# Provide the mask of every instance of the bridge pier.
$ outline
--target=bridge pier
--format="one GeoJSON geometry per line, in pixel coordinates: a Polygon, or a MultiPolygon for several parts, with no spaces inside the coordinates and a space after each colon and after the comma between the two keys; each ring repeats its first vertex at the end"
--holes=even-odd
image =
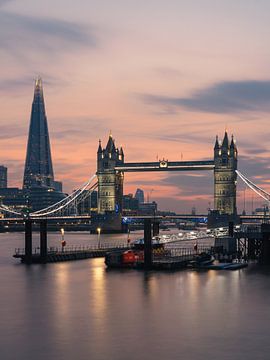
{"type": "Polygon", "coordinates": [[[261,225],[262,239],[261,256],[260,260],[262,264],[267,265],[269,265],[270,263],[270,224],[263,224],[261,225]]]}
{"type": "MultiPolygon", "coordinates": [[[[30,264],[33,262],[32,245],[32,226],[33,220],[31,219],[26,219],[25,222],[25,257],[25,263],[30,264]]],[[[41,219],[40,221],[39,219],[40,227],[40,262],[45,263],[47,262],[47,220],[45,219],[41,219]]]]}
{"type": "Polygon", "coordinates": [[[45,219],[41,220],[40,221],[40,253],[41,261],[44,263],[46,263],[47,257],[47,220],[45,219]]]}
{"type": "Polygon", "coordinates": [[[159,224],[161,224],[157,221],[154,221],[153,224],[153,237],[158,236],[159,234],[159,224]]]}
{"type": "Polygon", "coordinates": [[[144,266],[145,270],[150,270],[152,267],[152,231],[151,227],[152,223],[151,219],[145,219],[144,222],[144,266]]]}
{"type": "Polygon", "coordinates": [[[25,221],[25,261],[27,264],[31,264],[32,262],[32,220],[28,219],[26,220],[25,221]]]}

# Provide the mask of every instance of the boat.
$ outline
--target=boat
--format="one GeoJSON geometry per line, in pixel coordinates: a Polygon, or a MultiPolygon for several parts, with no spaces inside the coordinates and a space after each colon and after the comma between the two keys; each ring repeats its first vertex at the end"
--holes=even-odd
{"type": "Polygon", "coordinates": [[[208,268],[209,265],[213,264],[213,263],[215,259],[211,254],[203,252],[203,253],[197,255],[194,261],[193,259],[189,264],[189,267],[196,268],[208,268]]]}
{"type": "MultiPolygon", "coordinates": [[[[105,263],[108,267],[123,268],[133,268],[138,266],[136,265],[142,264],[144,260],[144,239],[142,238],[131,242],[130,249],[126,250],[116,250],[109,252],[105,255],[105,263]]],[[[157,256],[161,256],[165,253],[164,247],[167,242],[169,242],[169,237],[163,236],[156,236],[152,238],[152,245],[153,253],[157,256]]]]}
{"type": "Polygon", "coordinates": [[[248,266],[248,263],[243,263],[232,262],[228,263],[219,263],[204,265],[204,269],[213,270],[236,270],[244,268],[248,266]]]}
{"type": "Polygon", "coordinates": [[[142,263],[144,259],[144,252],[140,250],[130,249],[128,250],[119,250],[108,252],[105,256],[105,263],[107,267],[114,268],[135,268],[138,263],[142,263]]]}
{"type": "Polygon", "coordinates": [[[230,263],[229,266],[226,267],[225,270],[236,270],[241,269],[247,267],[248,267],[248,263],[244,262],[245,263],[240,263],[234,262],[236,263],[230,263]]]}
{"type": "MultiPolygon", "coordinates": [[[[170,242],[170,236],[163,235],[161,236],[156,236],[152,238],[152,248],[155,249],[163,249],[165,244],[170,242]]],[[[143,238],[135,240],[131,244],[131,248],[133,249],[140,250],[144,250],[144,238],[143,238]]]]}

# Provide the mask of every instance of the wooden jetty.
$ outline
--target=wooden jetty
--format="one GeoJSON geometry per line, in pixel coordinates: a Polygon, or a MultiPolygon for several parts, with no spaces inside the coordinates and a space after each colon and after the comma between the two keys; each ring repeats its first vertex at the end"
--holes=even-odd
{"type": "MultiPolygon", "coordinates": [[[[124,245],[120,245],[114,246],[111,245],[106,247],[85,247],[81,246],[75,247],[68,247],[64,249],[60,248],[51,248],[47,249],[46,257],[42,256],[39,248],[34,249],[34,253],[32,255],[31,259],[31,263],[50,263],[67,261],[78,260],[93,258],[105,257],[106,253],[113,250],[117,249],[123,251],[128,247],[124,245]]],[[[20,259],[22,263],[29,263],[29,260],[25,252],[25,249],[17,248],[14,253],[13,257],[20,259]]]]}

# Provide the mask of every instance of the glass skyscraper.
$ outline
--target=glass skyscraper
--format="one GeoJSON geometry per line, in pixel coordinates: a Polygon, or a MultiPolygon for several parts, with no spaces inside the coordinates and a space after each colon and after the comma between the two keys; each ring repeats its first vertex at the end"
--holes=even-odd
{"type": "Polygon", "coordinates": [[[65,196],[61,191],[61,183],[57,181],[54,181],[54,175],[51,155],[49,133],[44,101],[42,81],[40,77],[36,79],[35,84],[30,123],[27,150],[23,182],[23,188],[27,194],[27,198],[29,199],[29,204],[33,210],[38,210],[58,201],[65,196]]]}
{"type": "Polygon", "coordinates": [[[34,97],[32,105],[32,108],[30,124],[26,158],[23,183],[23,188],[30,189],[34,187],[50,187],[54,188],[54,176],[51,156],[49,135],[43,94],[42,81],[39,77],[35,82],[34,97]]]}

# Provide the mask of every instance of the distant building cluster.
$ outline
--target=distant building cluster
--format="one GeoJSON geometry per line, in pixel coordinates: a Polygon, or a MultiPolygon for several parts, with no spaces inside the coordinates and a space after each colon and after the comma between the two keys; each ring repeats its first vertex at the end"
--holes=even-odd
{"type": "MultiPolygon", "coordinates": [[[[158,211],[157,204],[155,201],[151,202],[144,202],[144,193],[142,189],[137,189],[134,197],[132,194],[123,195],[122,199],[123,209],[123,216],[142,215],[155,215],[158,211]],[[138,200],[138,193],[140,194],[139,196],[140,200],[138,200]]],[[[98,213],[98,191],[93,191],[90,196],[89,196],[78,205],[78,215],[89,215],[94,213],[98,213]]]]}
{"type": "Polygon", "coordinates": [[[151,201],[145,202],[144,199],[144,192],[143,190],[138,188],[135,193],[135,196],[132,194],[123,195],[123,215],[127,216],[136,215],[149,215],[154,216],[158,211],[157,204],[155,201],[149,202],[151,201]]]}
{"type": "Polygon", "coordinates": [[[3,166],[0,166],[0,189],[7,188],[7,167],[3,166]]]}

